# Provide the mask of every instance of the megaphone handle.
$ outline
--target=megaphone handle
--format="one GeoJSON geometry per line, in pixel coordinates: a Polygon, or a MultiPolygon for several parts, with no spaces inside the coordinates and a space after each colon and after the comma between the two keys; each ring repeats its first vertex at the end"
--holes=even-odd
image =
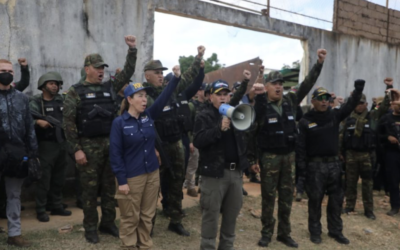
{"type": "MultiPolygon", "coordinates": [[[[228,119],[229,121],[229,118],[227,116],[223,115],[223,117],[222,122],[224,119],[228,119]]],[[[228,130],[229,128],[230,127],[226,128],[223,128],[222,131],[224,131],[224,132],[228,130]]]]}

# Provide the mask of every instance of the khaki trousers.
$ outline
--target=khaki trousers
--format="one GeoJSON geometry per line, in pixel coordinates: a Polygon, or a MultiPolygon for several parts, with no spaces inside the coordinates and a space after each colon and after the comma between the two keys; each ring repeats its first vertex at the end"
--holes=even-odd
{"type": "Polygon", "coordinates": [[[126,249],[134,249],[138,248],[143,249],[152,249],[153,243],[150,234],[152,227],[152,219],[155,214],[160,183],[159,176],[159,171],[158,169],[150,173],[144,174],[131,178],[127,179],[130,191],[129,191],[128,195],[121,194],[118,190],[118,185],[115,197],[117,199],[120,211],[120,226],[119,228],[120,238],[122,242],[121,248],[126,249]]]}

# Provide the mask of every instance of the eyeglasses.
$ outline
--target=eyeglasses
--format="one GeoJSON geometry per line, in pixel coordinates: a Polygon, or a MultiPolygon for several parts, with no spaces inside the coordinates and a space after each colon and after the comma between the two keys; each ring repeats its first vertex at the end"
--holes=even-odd
{"type": "Polygon", "coordinates": [[[320,95],[322,96],[317,96],[315,99],[319,101],[328,101],[329,100],[329,96],[327,95],[320,95]]]}

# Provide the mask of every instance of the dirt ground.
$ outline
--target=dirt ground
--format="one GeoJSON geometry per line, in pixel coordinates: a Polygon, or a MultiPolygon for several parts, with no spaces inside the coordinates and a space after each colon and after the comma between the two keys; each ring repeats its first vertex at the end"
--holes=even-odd
{"type": "MultiPolygon", "coordinates": [[[[293,203],[291,219],[292,227],[292,236],[299,244],[299,249],[321,249],[325,250],[338,249],[400,249],[400,215],[391,218],[385,214],[389,209],[388,198],[382,193],[374,193],[375,213],[378,218],[374,221],[364,218],[360,191],[355,214],[349,215],[343,215],[344,229],[344,234],[351,241],[350,245],[340,245],[327,236],[325,210],[321,219],[323,226],[322,244],[316,245],[310,242],[307,227],[307,200],[293,203]]],[[[72,249],[76,250],[85,249],[119,249],[119,240],[110,236],[100,234],[100,243],[95,245],[86,243],[81,228],[82,215],[78,209],[72,209],[76,215],[72,218],[50,217],[54,224],[47,224],[45,230],[42,222],[38,223],[32,214],[31,205],[28,204],[28,211],[24,211],[22,223],[24,235],[34,243],[30,249],[72,249]],[[72,224],[74,228],[71,233],[59,234],[57,229],[67,223],[72,224]]],[[[184,226],[191,232],[191,237],[182,237],[170,232],[166,229],[168,225],[168,219],[162,216],[159,209],[154,235],[154,249],[180,249],[184,250],[199,249],[201,218],[201,214],[197,199],[185,197],[186,216],[183,221],[184,226]]],[[[245,186],[250,195],[244,198],[244,204],[237,221],[235,249],[263,249],[256,246],[260,237],[261,221],[256,217],[260,214],[261,202],[259,184],[247,183],[245,186]]],[[[6,246],[7,233],[0,233],[0,249],[18,249],[6,246]]],[[[290,249],[275,240],[276,233],[268,249],[290,249]]],[[[5,220],[0,220],[0,226],[5,227],[5,220]]]]}

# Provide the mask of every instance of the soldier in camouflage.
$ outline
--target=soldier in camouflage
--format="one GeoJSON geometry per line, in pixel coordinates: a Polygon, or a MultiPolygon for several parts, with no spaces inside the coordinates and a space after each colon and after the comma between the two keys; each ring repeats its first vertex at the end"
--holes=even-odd
{"type": "Polygon", "coordinates": [[[276,192],[278,192],[278,233],[277,240],[290,247],[298,248],[298,244],[290,237],[291,230],[290,221],[290,216],[293,196],[295,169],[295,153],[294,153],[297,130],[296,125],[296,109],[298,105],[311,89],[316,82],[321,71],[326,54],[326,50],[320,48],[317,52],[318,60],[300,86],[299,90],[295,93],[290,92],[283,96],[283,78],[279,71],[274,71],[269,74],[265,80],[266,83],[265,88],[267,94],[259,95],[256,98],[255,110],[258,127],[258,131],[255,138],[257,139],[257,147],[260,151],[257,156],[249,150],[249,161],[251,165],[256,165],[258,160],[260,164],[261,170],[262,216],[261,219],[263,227],[261,231],[262,237],[258,243],[259,246],[266,247],[270,244],[274,229],[275,221],[273,214],[275,204],[276,192]]]}
{"type": "Polygon", "coordinates": [[[69,89],[64,102],[63,119],[63,124],[65,135],[72,148],[75,153],[75,158],[80,175],[82,188],[82,195],[84,218],[83,223],[85,231],[85,237],[87,241],[94,244],[99,242],[97,231],[98,222],[97,203],[97,197],[99,185],[101,185],[101,204],[102,216],[99,228],[99,231],[117,237],[119,236],[118,229],[114,222],[116,216],[114,194],[115,196],[115,179],[110,167],[109,158],[109,135],[112,122],[116,114],[117,108],[115,101],[115,94],[119,92],[123,85],[128,82],[134,72],[137,52],[136,45],[136,38],[133,36],[125,36],[125,42],[129,48],[124,69],[117,76],[114,81],[102,82],[104,75],[104,67],[108,67],[99,54],[91,54],[86,56],[84,64],[86,77],[69,89]]]}
{"type": "Polygon", "coordinates": [[[46,204],[50,209],[52,215],[70,216],[71,212],[64,209],[62,203],[62,192],[65,180],[65,174],[67,163],[67,145],[61,124],[63,119],[63,97],[58,92],[63,82],[61,76],[58,72],[48,72],[40,77],[38,83],[38,88],[42,93],[32,97],[30,101],[30,110],[36,112],[44,117],[33,116],[34,120],[35,129],[39,146],[39,157],[42,169],[42,176],[36,186],[36,205],[37,219],[42,222],[49,222],[49,217],[46,212],[46,204]],[[60,122],[60,124],[53,124],[44,119],[48,116],[54,118],[60,122]],[[46,200],[49,195],[50,201],[46,200]]]}
{"type": "MultiPolygon", "coordinates": [[[[182,226],[182,197],[183,199],[182,187],[185,176],[185,167],[184,148],[182,142],[182,126],[181,121],[177,120],[176,113],[178,108],[185,105],[176,105],[180,94],[184,92],[199,74],[200,70],[200,66],[205,50],[204,46],[199,46],[197,56],[189,69],[181,75],[181,79],[170,100],[168,105],[164,108],[163,113],[159,119],[155,121],[157,131],[163,143],[163,149],[170,161],[171,170],[167,170],[161,166],[161,186],[166,186],[165,181],[167,184],[167,200],[168,204],[163,203],[164,209],[168,209],[167,215],[170,217],[170,223],[168,229],[180,235],[187,236],[191,234],[182,226]]],[[[146,82],[142,84],[146,87],[151,87],[154,93],[148,97],[147,107],[151,106],[165,87],[163,84],[163,70],[168,69],[163,66],[159,60],[151,60],[144,67],[146,82]]],[[[182,100],[187,106],[188,100],[182,100]]],[[[190,118],[188,115],[186,118],[190,118]]]]}
{"type": "MultiPolygon", "coordinates": [[[[362,196],[364,208],[364,213],[367,218],[374,220],[376,218],[373,212],[373,195],[372,156],[375,149],[377,140],[372,125],[372,119],[378,119],[388,112],[389,105],[380,105],[374,118],[368,110],[365,94],[363,94],[361,99],[358,105],[350,115],[343,123],[342,140],[344,152],[343,155],[345,157],[346,167],[346,189],[345,193],[346,201],[346,207],[343,212],[347,213],[354,212],[357,196],[357,183],[360,176],[362,179],[362,196]]],[[[385,82],[388,88],[392,88],[392,81],[385,82]]]]}

